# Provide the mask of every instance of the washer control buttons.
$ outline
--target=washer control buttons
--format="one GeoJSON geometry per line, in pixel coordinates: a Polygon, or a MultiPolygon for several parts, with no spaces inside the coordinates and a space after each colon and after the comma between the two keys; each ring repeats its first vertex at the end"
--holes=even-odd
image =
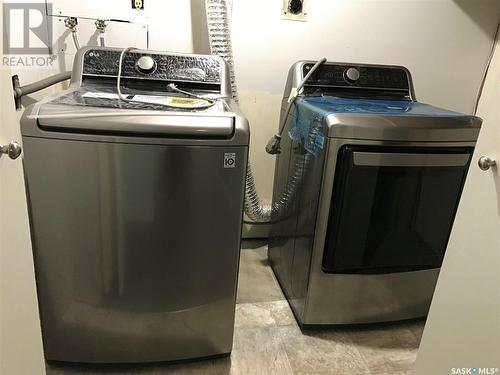
{"type": "Polygon", "coordinates": [[[146,56],[142,56],[137,60],[136,65],[136,69],[140,72],[144,74],[148,74],[154,72],[156,69],[157,65],[155,60],[150,56],[144,55],[146,56]]]}
{"type": "Polygon", "coordinates": [[[349,67],[344,73],[344,78],[347,82],[352,83],[356,82],[360,77],[360,73],[358,69],[353,67],[349,67]]]}

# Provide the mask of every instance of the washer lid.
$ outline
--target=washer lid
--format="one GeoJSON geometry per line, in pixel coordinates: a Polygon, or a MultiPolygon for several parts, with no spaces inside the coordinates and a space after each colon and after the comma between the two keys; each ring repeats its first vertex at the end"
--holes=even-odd
{"type": "Polygon", "coordinates": [[[158,109],[152,98],[139,98],[143,101],[152,99],[150,103],[134,101],[123,102],[122,109],[119,105],[107,106],[80,105],[64,103],[60,97],[51,101],[35,105],[31,113],[26,117],[36,119],[39,127],[45,131],[72,132],[99,134],[116,134],[120,133],[139,134],[147,134],[161,136],[178,136],[209,138],[227,138],[234,134],[235,114],[229,110],[223,100],[218,100],[216,104],[208,108],[175,108],[165,107],[158,109]]]}
{"type": "Polygon", "coordinates": [[[345,138],[375,140],[410,141],[420,141],[431,142],[435,141],[458,142],[462,141],[475,142],[479,133],[482,120],[477,117],[447,110],[416,102],[408,101],[395,101],[325,97],[304,97],[297,100],[296,114],[298,123],[307,122],[307,118],[323,118],[328,128],[326,136],[334,138],[345,138]]]}

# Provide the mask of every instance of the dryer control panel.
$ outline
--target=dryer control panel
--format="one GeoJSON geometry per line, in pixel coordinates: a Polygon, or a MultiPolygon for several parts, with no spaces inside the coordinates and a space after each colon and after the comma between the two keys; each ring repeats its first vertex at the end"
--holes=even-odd
{"type": "MultiPolygon", "coordinates": [[[[329,92],[333,91],[341,95],[356,92],[367,96],[386,95],[389,93],[400,97],[414,100],[413,86],[410,72],[406,68],[398,66],[370,65],[366,64],[346,63],[334,63],[326,62],[320,66],[311,76],[304,86],[309,88],[308,93],[312,90],[329,92]]],[[[307,61],[301,64],[300,75],[303,79],[316,63],[307,61]]]]}

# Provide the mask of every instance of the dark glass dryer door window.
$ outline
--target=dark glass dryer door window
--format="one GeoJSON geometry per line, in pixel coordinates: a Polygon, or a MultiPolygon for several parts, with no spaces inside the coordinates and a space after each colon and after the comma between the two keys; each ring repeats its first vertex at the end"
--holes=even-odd
{"type": "Polygon", "coordinates": [[[323,271],[331,273],[387,273],[436,268],[441,265],[466,175],[473,148],[408,148],[353,146],[344,146],[339,150],[323,261],[323,271]]]}

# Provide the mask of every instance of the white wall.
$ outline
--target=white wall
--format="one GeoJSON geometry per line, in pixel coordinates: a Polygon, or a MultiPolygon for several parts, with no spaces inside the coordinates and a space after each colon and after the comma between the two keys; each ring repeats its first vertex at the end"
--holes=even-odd
{"type": "Polygon", "coordinates": [[[418,100],[462,112],[471,112],[491,45],[494,32],[500,16],[500,1],[493,0],[308,0],[308,22],[281,20],[281,0],[233,0],[233,42],[237,81],[240,93],[241,107],[250,120],[252,139],[250,156],[259,190],[265,200],[271,200],[274,159],[263,151],[266,142],[277,129],[280,100],[288,69],[293,62],[302,59],[317,59],[325,57],[332,61],[405,65],[412,72],[418,100]]]}
{"type": "MultiPolygon", "coordinates": [[[[52,68],[12,68],[13,74],[19,74],[21,85],[27,84],[59,72],[71,70],[75,51],[71,34],[64,25],[64,16],[71,16],[96,18],[117,18],[130,21],[133,23],[109,22],[105,35],[107,46],[116,47],[124,47],[133,46],[146,49],[148,44],[150,49],[183,52],[189,53],[193,52],[193,44],[191,16],[191,0],[152,0],[146,1],[144,11],[131,11],[131,2],[120,0],[107,0],[100,6],[101,1],[95,0],[80,2],[65,0],[52,0],[53,15],[62,15],[53,17],[53,50],[57,57],[52,68]]],[[[98,44],[97,35],[93,19],[80,18],[77,28],[77,34],[81,46],[98,44]]],[[[61,84],[33,94],[22,102],[27,105],[34,101],[61,90],[65,85],[61,84]]],[[[46,0],[31,0],[31,2],[42,2],[46,0]]]]}
{"type": "Polygon", "coordinates": [[[460,204],[431,306],[414,371],[414,375],[441,374],[453,374],[453,368],[477,368],[475,373],[499,374],[500,362],[500,175],[499,167],[482,172],[477,165],[477,160],[485,155],[500,161],[500,42],[497,42],[495,56],[490,68],[478,109],[478,116],[483,117],[483,124],[460,204]],[[481,372],[480,368],[489,368],[488,372],[481,372]]]}

